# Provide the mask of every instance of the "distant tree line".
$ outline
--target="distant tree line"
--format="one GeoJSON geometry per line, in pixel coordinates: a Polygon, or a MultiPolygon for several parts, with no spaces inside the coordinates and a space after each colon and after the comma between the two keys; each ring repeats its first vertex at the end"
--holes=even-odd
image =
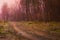
{"type": "Polygon", "coordinates": [[[59,12],[60,8],[59,10],[60,6],[59,3],[60,5],[59,0],[21,0],[18,6],[19,9],[14,10],[16,9],[13,10],[11,7],[11,10],[9,9],[7,4],[4,4],[2,8],[2,16],[3,20],[10,21],[60,21],[60,10],[59,12]],[[10,11],[11,11],[11,12],[10,13],[10,11]]]}

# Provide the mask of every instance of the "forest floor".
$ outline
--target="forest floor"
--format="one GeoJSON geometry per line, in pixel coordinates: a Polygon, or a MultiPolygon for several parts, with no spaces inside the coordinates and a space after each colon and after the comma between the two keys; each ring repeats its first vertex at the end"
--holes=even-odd
{"type": "Polygon", "coordinates": [[[0,22],[0,40],[60,40],[60,22],[36,22],[26,21],[22,21],[20,22],[0,22]]]}

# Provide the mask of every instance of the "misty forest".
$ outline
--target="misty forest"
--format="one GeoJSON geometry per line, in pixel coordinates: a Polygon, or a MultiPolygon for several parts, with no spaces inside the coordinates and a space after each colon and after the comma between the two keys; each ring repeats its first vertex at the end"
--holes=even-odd
{"type": "Polygon", "coordinates": [[[59,1],[57,0],[58,1],[54,0],[37,0],[39,1],[35,0],[21,0],[19,4],[18,2],[15,6],[16,7],[13,7],[9,8],[7,4],[8,3],[4,3],[1,9],[2,11],[2,13],[0,13],[1,15],[1,20],[10,21],[60,21],[60,14],[59,7],[60,9],[59,1]]]}
{"type": "Polygon", "coordinates": [[[0,40],[60,40],[60,1],[58,0],[0,0],[0,40]]]}

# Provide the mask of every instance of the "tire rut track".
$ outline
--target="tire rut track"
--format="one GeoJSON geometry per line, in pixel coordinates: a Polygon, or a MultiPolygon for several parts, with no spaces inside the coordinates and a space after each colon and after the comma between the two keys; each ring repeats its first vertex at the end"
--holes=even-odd
{"type": "Polygon", "coordinates": [[[41,40],[35,37],[30,34],[29,34],[24,31],[19,29],[16,25],[17,24],[13,22],[11,23],[10,23],[14,29],[17,33],[22,35],[23,36],[32,40],[41,40]]]}

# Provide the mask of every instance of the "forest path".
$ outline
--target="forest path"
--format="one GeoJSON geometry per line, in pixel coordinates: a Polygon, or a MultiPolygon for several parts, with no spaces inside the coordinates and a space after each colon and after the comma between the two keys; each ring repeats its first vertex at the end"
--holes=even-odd
{"type": "MultiPolygon", "coordinates": [[[[8,32],[8,34],[6,34],[6,36],[3,36],[6,37],[6,39],[4,39],[3,38],[2,39],[0,38],[0,40],[59,40],[60,38],[59,38],[60,36],[57,35],[57,34],[54,33],[54,34],[51,34],[50,33],[42,30],[40,30],[41,27],[40,27],[42,24],[41,25],[38,23],[38,25],[37,25],[34,23],[31,24],[31,22],[28,23],[28,22],[8,22],[7,25],[8,28],[7,28],[7,31],[5,32],[6,33],[8,32]],[[40,25],[40,26],[39,25],[40,25]]],[[[42,27],[45,27],[45,26],[42,26],[42,27]]],[[[45,25],[45,24],[44,24],[45,25]]],[[[48,25],[47,25],[48,26],[48,25]]]]}
{"type": "MultiPolygon", "coordinates": [[[[15,22],[11,22],[10,24],[17,33],[17,34],[22,35],[22,36],[27,38],[31,40],[42,40],[43,39],[44,40],[45,39],[44,36],[47,37],[46,35],[48,35],[44,32],[39,32],[35,31],[36,35],[37,33],[39,37],[40,35],[40,38],[36,38],[38,37],[34,36],[35,34],[34,33],[32,34],[28,33],[25,31],[24,30],[28,29],[22,26],[16,26],[19,25],[15,22]],[[44,37],[41,37],[42,36],[44,37]]],[[[29,27],[28,26],[28,28],[29,28],[29,27]]],[[[33,30],[32,29],[32,31],[33,31],[33,30]]]]}
{"type": "MultiPolygon", "coordinates": [[[[19,34],[20,34],[25,37],[32,40],[41,40],[37,38],[32,35],[27,33],[19,28],[15,22],[12,22],[11,24],[15,31],[19,34]]],[[[20,26],[20,27],[24,28],[21,26],[20,26]]]]}

